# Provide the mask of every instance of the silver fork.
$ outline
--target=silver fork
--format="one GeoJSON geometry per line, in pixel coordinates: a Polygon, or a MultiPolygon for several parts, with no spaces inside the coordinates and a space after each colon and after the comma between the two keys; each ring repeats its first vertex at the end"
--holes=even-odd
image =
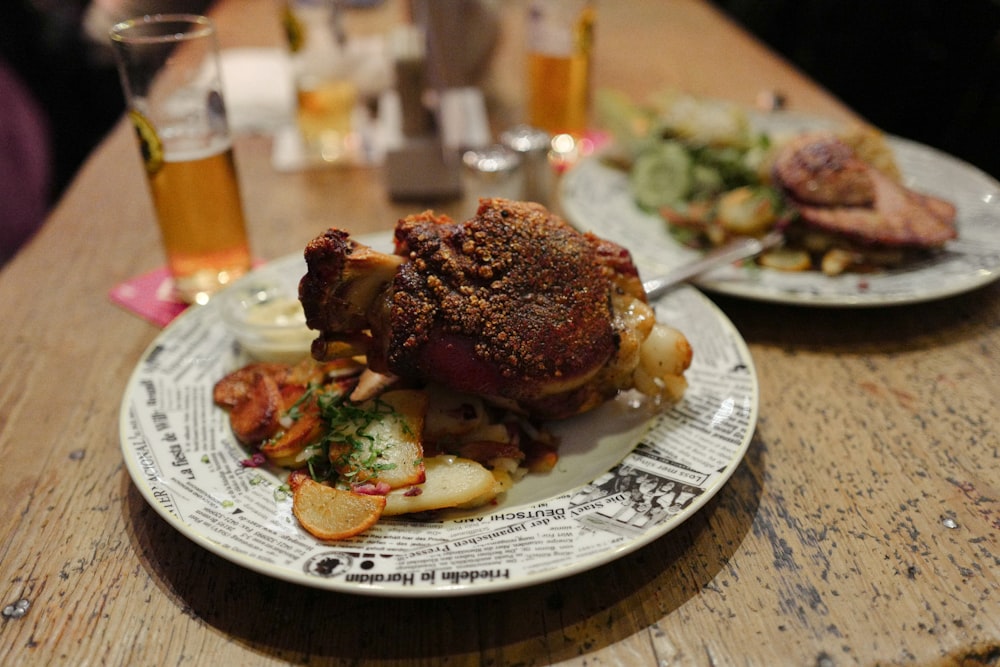
{"type": "Polygon", "coordinates": [[[762,237],[744,237],[736,239],[707,253],[698,259],[683,265],[663,275],[644,281],[643,285],[649,300],[653,301],[678,284],[704,273],[711,269],[757,255],[780,244],[783,237],[781,231],[773,231],[762,237]]]}

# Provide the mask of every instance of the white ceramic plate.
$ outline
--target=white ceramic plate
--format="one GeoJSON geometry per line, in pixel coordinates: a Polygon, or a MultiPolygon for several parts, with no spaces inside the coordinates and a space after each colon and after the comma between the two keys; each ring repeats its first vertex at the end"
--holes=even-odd
{"type": "MultiPolygon", "coordinates": [[[[888,138],[908,187],[947,199],[956,204],[959,240],[934,257],[898,269],[869,274],[844,274],[830,278],[819,272],[784,272],[747,266],[725,266],[703,275],[693,282],[701,288],[726,295],[771,302],[815,306],[842,307],[878,306],[921,302],[959,294],[988,284],[1000,277],[1000,183],[973,166],[930,147],[897,137],[888,138]]],[[[629,249],[645,280],[699,257],[698,252],[680,245],[671,237],[663,220],[639,209],[634,202],[626,173],[604,165],[594,156],[581,162],[563,178],[560,201],[567,218],[577,227],[622,244],[629,249]]],[[[824,124],[820,120],[791,115],[775,114],[756,120],[772,132],[792,131],[824,124]]]]}
{"type": "MultiPolygon", "coordinates": [[[[160,334],[139,360],[124,394],[120,416],[121,447],[131,478],[150,505],[182,534],[221,557],[252,570],[294,583],[349,593],[404,597],[459,595],[518,588],[578,573],[618,558],[662,536],[698,511],[723,486],[743,457],[757,422],[758,382],[746,344],[726,317],[697,290],[684,286],[657,304],[658,317],[684,330],[695,351],[687,395],[681,403],[656,415],[629,393],[593,412],[554,426],[561,440],[559,465],[548,475],[527,475],[496,506],[428,521],[385,519],[359,538],[322,543],[302,530],[291,513],[291,501],[279,489],[286,476],[282,470],[241,466],[250,453],[233,439],[226,414],[212,404],[212,387],[218,378],[247,361],[213,304],[187,311],[160,334]]],[[[271,263],[243,280],[278,278],[294,285],[305,269],[302,258],[293,256],[271,263]]],[[[388,248],[388,235],[362,241],[388,248]]]]}

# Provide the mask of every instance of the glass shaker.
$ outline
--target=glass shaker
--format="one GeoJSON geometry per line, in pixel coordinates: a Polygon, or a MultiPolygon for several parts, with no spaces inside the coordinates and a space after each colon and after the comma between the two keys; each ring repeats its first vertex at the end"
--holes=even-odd
{"type": "Polygon", "coordinates": [[[501,144],[520,155],[522,183],[520,199],[536,202],[548,206],[550,202],[554,180],[554,171],[549,159],[551,144],[551,135],[544,130],[528,125],[518,125],[502,132],[500,138],[501,144]]]}

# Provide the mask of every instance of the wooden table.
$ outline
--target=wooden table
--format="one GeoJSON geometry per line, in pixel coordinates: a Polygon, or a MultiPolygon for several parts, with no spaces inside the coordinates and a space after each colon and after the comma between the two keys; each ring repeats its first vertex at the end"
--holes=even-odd
{"type": "MultiPolygon", "coordinates": [[[[637,552],[583,574],[517,591],[451,599],[385,599],[332,593],[286,584],[233,565],[184,539],[145,503],[123,467],[118,438],[118,408],[130,371],[159,330],[107,300],[111,286],[162,264],[162,256],[131,130],[122,122],[96,150],[35,240],[0,273],[0,485],[3,489],[0,582],[3,605],[31,604],[20,618],[5,612],[0,629],[0,661],[5,665],[260,665],[264,664],[437,665],[700,665],[995,664],[1000,653],[1000,417],[1000,286],[936,302],[884,309],[820,310],[716,299],[749,343],[758,370],[762,394],[758,427],[745,459],[718,496],[680,528],[637,552]]],[[[600,3],[595,80],[638,96],[667,86],[752,104],[760,91],[781,90],[793,109],[849,120],[851,112],[700,0],[600,3]]],[[[236,145],[254,248],[264,260],[299,251],[310,237],[334,222],[361,232],[386,229],[415,207],[390,204],[378,168],[277,174],[269,167],[269,138],[246,135],[236,145]]],[[[229,0],[215,8],[224,46],[276,45],[280,38],[269,0],[229,0]]],[[[512,110],[519,108],[519,6],[503,3],[503,33],[489,89],[512,110]]]]}

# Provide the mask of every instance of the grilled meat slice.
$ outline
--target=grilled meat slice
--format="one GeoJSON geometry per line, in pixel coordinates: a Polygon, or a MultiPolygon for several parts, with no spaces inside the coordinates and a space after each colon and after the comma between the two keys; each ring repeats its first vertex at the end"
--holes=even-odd
{"type": "Polygon", "coordinates": [[[838,236],[851,243],[898,248],[930,249],[939,247],[957,235],[955,227],[956,208],[945,200],[913,191],[860,159],[848,145],[828,131],[801,135],[781,149],[774,162],[773,173],[776,184],[781,187],[807,227],[838,236]]]}
{"type": "Polygon", "coordinates": [[[814,206],[798,205],[799,214],[810,226],[841,235],[850,240],[886,246],[916,248],[937,248],[956,236],[954,221],[956,211],[953,205],[946,201],[909,190],[874,169],[868,175],[874,187],[875,197],[872,207],[852,206],[814,206]]]}
{"type": "Polygon", "coordinates": [[[875,188],[869,176],[871,168],[858,157],[852,148],[831,133],[801,134],[784,146],[775,161],[773,168],[775,180],[782,185],[787,195],[796,202],[807,205],[826,206],[871,206],[875,199],[875,188]]]}
{"type": "Polygon", "coordinates": [[[577,231],[540,205],[499,199],[482,200],[476,216],[462,224],[427,212],[400,220],[395,231],[395,255],[383,255],[352,240],[342,231],[332,229],[310,242],[305,251],[308,270],[299,287],[308,325],[321,333],[312,347],[317,359],[364,353],[371,370],[413,382],[432,382],[518,408],[542,419],[558,419],[589,410],[620,391],[638,385],[647,393],[675,399],[683,390],[683,373],[690,361],[690,348],[682,334],[662,325],[653,337],[655,319],[628,251],[617,245],[577,231]],[[642,346],[649,338],[665,355],[645,354],[660,361],[643,363],[642,346]]]}

